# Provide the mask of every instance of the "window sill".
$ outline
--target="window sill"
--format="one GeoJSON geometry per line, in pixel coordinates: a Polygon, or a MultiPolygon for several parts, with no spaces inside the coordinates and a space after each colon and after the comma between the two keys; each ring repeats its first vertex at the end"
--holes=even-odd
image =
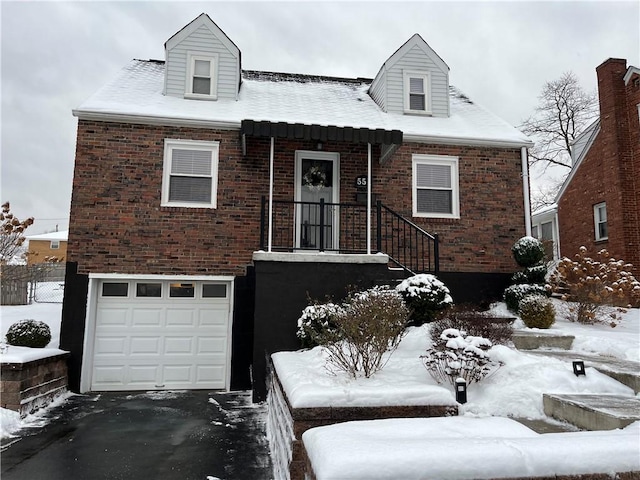
{"type": "Polygon", "coordinates": [[[184,96],[185,99],[205,100],[208,101],[216,101],[217,99],[217,95],[207,95],[201,94],[185,93],[184,96]]]}
{"type": "Polygon", "coordinates": [[[412,115],[427,116],[433,116],[432,111],[424,111],[416,110],[404,109],[404,114],[412,115]]]}
{"type": "Polygon", "coordinates": [[[459,220],[461,216],[457,215],[434,214],[418,213],[415,212],[411,215],[415,218],[431,219],[446,220],[459,220]]]}
{"type": "Polygon", "coordinates": [[[175,203],[161,203],[161,207],[166,208],[180,208],[201,209],[205,209],[214,210],[217,208],[215,204],[188,203],[175,203]]]}

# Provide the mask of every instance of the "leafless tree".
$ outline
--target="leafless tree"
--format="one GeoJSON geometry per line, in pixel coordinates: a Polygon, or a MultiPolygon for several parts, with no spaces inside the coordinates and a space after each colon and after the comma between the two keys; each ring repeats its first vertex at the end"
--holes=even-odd
{"type": "Polygon", "coordinates": [[[545,171],[549,166],[556,165],[571,169],[571,146],[576,137],[598,116],[598,98],[595,92],[588,93],[583,90],[573,72],[566,72],[559,79],[546,82],[539,97],[539,104],[536,108],[535,113],[525,120],[520,127],[525,134],[534,138],[535,146],[529,151],[530,165],[541,164],[545,171]]]}
{"type": "Polygon", "coordinates": [[[0,240],[0,264],[6,264],[12,261],[24,251],[23,245],[26,239],[24,235],[25,230],[35,222],[32,216],[23,221],[19,220],[11,211],[9,202],[5,202],[1,207],[0,218],[1,223],[0,240]]]}

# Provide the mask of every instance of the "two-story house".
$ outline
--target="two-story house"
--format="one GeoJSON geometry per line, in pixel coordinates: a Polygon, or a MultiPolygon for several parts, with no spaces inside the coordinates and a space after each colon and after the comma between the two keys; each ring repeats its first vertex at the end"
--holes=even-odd
{"type": "Polygon", "coordinates": [[[28,241],[27,254],[27,264],[30,265],[49,262],[52,258],[57,262],[61,262],[66,259],[66,255],[68,235],[68,231],[57,231],[42,234],[32,235],[26,237],[28,241]]]}
{"type": "Polygon", "coordinates": [[[533,215],[534,233],[541,238],[554,241],[557,255],[572,258],[584,245],[592,256],[602,249],[606,249],[614,258],[621,259],[634,265],[633,274],[640,278],[640,69],[627,65],[626,60],[610,58],[596,68],[600,111],[599,118],[585,129],[575,140],[572,149],[572,169],[556,197],[556,204],[533,215]]]}
{"type": "Polygon", "coordinates": [[[343,298],[350,286],[370,287],[415,272],[436,272],[450,287],[456,302],[487,300],[500,294],[516,267],[509,249],[528,229],[527,137],[450,86],[448,66],[417,33],[384,62],[375,78],[342,78],[243,70],[239,47],[204,13],[165,42],[165,61],[133,60],[112,80],[74,111],[78,124],[61,347],[72,351],[70,385],[79,391],[194,388],[248,388],[252,377],[256,399],[263,397],[266,356],[274,351],[298,348],[296,321],[309,299],[343,298]]]}

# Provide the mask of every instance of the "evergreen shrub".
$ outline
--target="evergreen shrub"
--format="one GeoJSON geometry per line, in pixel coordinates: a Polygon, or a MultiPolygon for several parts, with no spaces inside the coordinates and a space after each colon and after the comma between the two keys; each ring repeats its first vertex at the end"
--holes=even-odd
{"type": "Polygon", "coordinates": [[[514,258],[518,265],[524,268],[533,267],[537,265],[545,259],[545,252],[543,242],[533,237],[527,236],[519,239],[512,247],[512,251],[514,258]]]}
{"type": "Polygon", "coordinates": [[[408,278],[401,282],[396,288],[411,311],[411,326],[419,326],[425,323],[434,321],[438,313],[452,306],[453,302],[449,289],[438,279],[434,275],[428,274],[419,274],[408,278]]]}
{"type": "Polygon", "coordinates": [[[517,313],[519,308],[520,301],[527,295],[535,294],[546,295],[546,290],[542,285],[522,284],[516,284],[505,289],[504,296],[504,300],[508,309],[512,312],[517,313]]]}
{"type": "Polygon", "coordinates": [[[527,327],[532,328],[549,329],[555,321],[555,309],[550,299],[545,296],[535,294],[526,296],[519,302],[519,315],[527,327]]]}
{"type": "Polygon", "coordinates": [[[44,348],[51,340],[51,332],[49,326],[42,321],[30,319],[25,319],[12,324],[9,328],[6,334],[7,343],[14,346],[21,346],[35,348],[44,348]]]}

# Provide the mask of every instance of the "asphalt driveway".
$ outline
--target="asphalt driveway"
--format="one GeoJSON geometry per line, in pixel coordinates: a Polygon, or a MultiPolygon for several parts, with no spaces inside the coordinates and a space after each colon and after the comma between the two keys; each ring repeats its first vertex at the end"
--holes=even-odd
{"type": "Polygon", "coordinates": [[[250,392],[222,393],[202,391],[180,391],[176,392],[122,392],[71,396],[63,405],[50,410],[40,426],[29,427],[18,433],[18,438],[3,440],[0,475],[3,480],[135,479],[200,480],[259,480],[271,478],[271,465],[265,433],[265,406],[252,404],[250,392]]]}

